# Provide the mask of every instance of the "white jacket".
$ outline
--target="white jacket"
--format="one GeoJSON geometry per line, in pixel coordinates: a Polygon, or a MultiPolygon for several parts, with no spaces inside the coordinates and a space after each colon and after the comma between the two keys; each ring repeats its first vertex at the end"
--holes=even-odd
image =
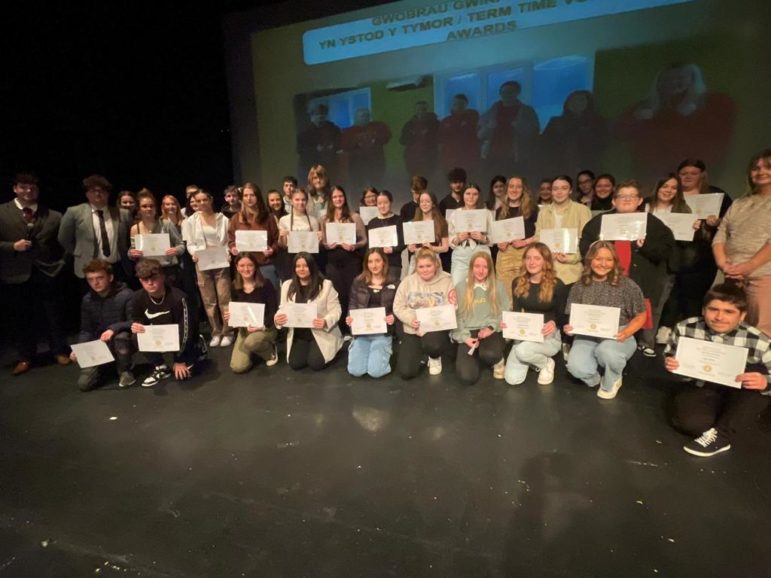
{"type": "MultiPolygon", "coordinates": [[[[186,244],[188,252],[193,256],[198,252],[207,248],[207,244],[204,237],[203,228],[204,223],[199,212],[196,212],[182,222],[182,237],[186,244]]],[[[216,219],[215,226],[220,244],[225,247],[229,246],[227,234],[228,230],[229,219],[221,213],[216,213],[216,219]]]]}

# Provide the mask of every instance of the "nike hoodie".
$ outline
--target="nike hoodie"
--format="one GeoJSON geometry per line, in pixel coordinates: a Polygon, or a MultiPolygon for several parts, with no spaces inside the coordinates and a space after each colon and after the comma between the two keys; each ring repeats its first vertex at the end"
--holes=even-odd
{"type": "Polygon", "coordinates": [[[141,289],[134,293],[130,310],[132,317],[132,322],[149,325],[177,324],[179,331],[180,351],[174,353],[174,362],[182,362],[186,361],[198,335],[198,324],[195,309],[190,306],[186,294],[177,288],[167,286],[165,296],[159,301],[150,297],[146,291],[141,289]]]}

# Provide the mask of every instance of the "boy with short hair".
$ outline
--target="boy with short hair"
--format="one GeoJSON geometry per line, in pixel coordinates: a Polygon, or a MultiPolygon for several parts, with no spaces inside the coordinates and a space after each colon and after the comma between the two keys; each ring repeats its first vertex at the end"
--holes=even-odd
{"type": "Polygon", "coordinates": [[[745,426],[768,406],[771,393],[769,385],[771,370],[771,339],[759,330],[744,323],[747,311],[747,299],[742,289],[732,284],[721,284],[713,287],[706,293],[701,317],[688,318],[676,325],[664,352],[666,369],[671,372],[678,369],[679,363],[674,356],[680,336],[748,348],[747,365],[744,372],[736,376],[736,382],[741,384],[741,389],[736,389],[709,382],[696,381],[697,387],[686,389],[675,397],[673,421],[674,428],[697,437],[682,448],[687,452],[695,456],[707,457],[730,450],[732,438],[739,429],[745,426]]]}

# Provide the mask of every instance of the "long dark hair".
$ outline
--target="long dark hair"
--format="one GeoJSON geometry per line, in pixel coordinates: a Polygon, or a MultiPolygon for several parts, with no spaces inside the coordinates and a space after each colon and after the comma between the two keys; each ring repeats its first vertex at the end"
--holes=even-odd
{"type": "Polygon", "coordinates": [[[651,211],[655,210],[658,206],[658,191],[668,180],[675,179],[677,191],[671,205],[673,213],[691,213],[691,210],[684,198],[682,182],[679,176],[674,173],[669,173],[666,177],[659,179],[656,184],[646,202],[648,203],[651,211]]]}
{"type": "MultiPolygon", "coordinates": [[[[491,179],[490,184],[487,202],[486,203],[486,208],[494,211],[497,199],[494,194],[494,185],[499,182],[507,186],[507,180],[505,176],[501,175],[496,175],[491,179]]],[[[505,199],[505,192],[504,197],[505,199]]]]}
{"type": "Polygon", "coordinates": [[[286,296],[291,299],[299,292],[303,293],[309,301],[313,300],[320,292],[325,279],[312,255],[306,252],[301,252],[296,254],[292,262],[292,275],[286,296]],[[296,273],[296,262],[301,259],[305,260],[310,272],[310,280],[308,286],[303,287],[296,273]]]}
{"type": "Polygon", "coordinates": [[[336,185],[331,188],[327,199],[326,220],[328,222],[334,222],[335,212],[336,210],[332,202],[332,197],[335,191],[340,191],[344,199],[344,203],[341,209],[341,217],[340,222],[351,222],[351,212],[347,200],[347,196],[343,187],[339,185],[336,185]]]}

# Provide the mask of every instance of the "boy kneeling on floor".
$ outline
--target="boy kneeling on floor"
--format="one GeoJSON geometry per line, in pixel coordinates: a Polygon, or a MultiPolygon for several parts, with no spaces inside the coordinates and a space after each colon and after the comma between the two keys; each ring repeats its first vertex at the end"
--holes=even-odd
{"type": "Polygon", "coordinates": [[[672,421],[675,428],[689,435],[698,436],[682,448],[687,452],[695,456],[707,457],[730,450],[732,440],[737,431],[750,424],[769,404],[771,389],[769,385],[771,370],[771,339],[758,329],[744,323],[747,310],[747,299],[742,289],[732,284],[723,284],[712,287],[706,294],[703,302],[702,317],[693,317],[677,323],[664,352],[666,369],[672,373],[681,366],[675,356],[679,339],[685,337],[722,344],[748,348],[747,364],[744,372],[736,376],[737,388],[701,381],[695,381],[696,387],[687,388],[675,397],[672,421]]]}

